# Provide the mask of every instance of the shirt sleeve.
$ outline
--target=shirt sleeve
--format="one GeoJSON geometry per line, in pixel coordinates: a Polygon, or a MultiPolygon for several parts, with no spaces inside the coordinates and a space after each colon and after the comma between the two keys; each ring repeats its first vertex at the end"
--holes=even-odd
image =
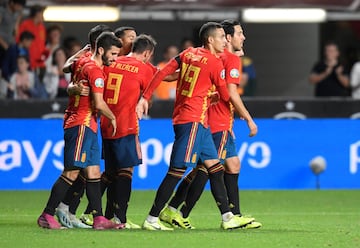
{"type": "Polygon", "coordinates": [[[241,64],[240,59],[239,57],[235,55],[236,56],[228,56],[225,62],[224,61],[225,71],[225,79],[227,84],[234,84],[238,85],[240,84],[241,76],[241,64]]]}
{"type": "Polygon", "coordinates": [[[220,98],[224,100],[224,101],[228,101],[230,97],[228,92],[225,80],[225,70],[221,61],[219,59],[218,63],[214,64],[215,70],[214,68],[213,80],[212,80],[215,85],[218,92],[219,92],[220,98]]]}
{"type": "Polygon", "coordinates": [[[89,66],[85,68],[89,80],[89,84],[93,93],[103,93],[104,87],[104,83],[105,77],[103,72],[102,69],[97,66],[89,66]]]}
{"type": "Polygon", "coordinates": [[[179,64],[176,58],[175,58],[171,60],[165,65],[165,67],[158,71],[154,76],[148,86],[145,90],[143,94],[143,97],[148,100],[150,99],[152,94],[167,74],[168,75],[174,73],[179,66],[179,64]]]}

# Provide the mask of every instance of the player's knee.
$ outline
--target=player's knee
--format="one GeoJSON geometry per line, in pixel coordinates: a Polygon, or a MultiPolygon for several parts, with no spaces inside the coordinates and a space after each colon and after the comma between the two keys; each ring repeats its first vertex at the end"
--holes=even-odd
{"type": "Polygon", "coordinates": [[[213,174],[219,172],[224,171],[224,166],[219,162],[218,162],[213,165],[207,168],[207,170],[209,174],[213,174]]]}
{"type": "Polygon", "coordinates": [[[79,170],[65,170],[67,171],[63,171],[62,176],[72,181],[75,181],[77,178],[79,174],[79,170]]]}
{"type": "Polygon", "coordinates": [[[169,175],[174,177],[179,178],[181,179],[183,176],[186,170],[186,168],[180,168],[170,167],[167,173],[169,175]]]}

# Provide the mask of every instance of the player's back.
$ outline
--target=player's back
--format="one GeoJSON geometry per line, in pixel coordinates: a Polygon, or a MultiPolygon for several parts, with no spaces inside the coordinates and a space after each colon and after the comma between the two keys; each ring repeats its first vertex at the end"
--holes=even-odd
{"type": "Polygon", "coordinates": [[[208,49],[202,48],[188,48],[180,54],[181,65],[180,70],[180,75],[178,83],[173,118],[173,124],[181,124],[191,122],[199,122],[206,126],[207,126],[207,110],[210,104],[209,96],[210,96],[212,85],[220,86],[225,84],[223,66],[221,60],[210,52],[208,49]]]}
{"type": "Polygon", "coordinates": [[[116,135],[112,136],[111,130],[108,130],[107,125],[109,124],[107,118],[101,118],[102,134],[104,138],[116,138],[131,134],[138,134],[138,122],[135,110],[140,94],[147,86],[155,71],[149,65],[142,62],[133,57],[121,56],[123,57],[118,58],[116,62],[109,66],[104,68],[106,76],[104,95],[104,100],[117,118],[117,123],[118,123],[116,135]]]}

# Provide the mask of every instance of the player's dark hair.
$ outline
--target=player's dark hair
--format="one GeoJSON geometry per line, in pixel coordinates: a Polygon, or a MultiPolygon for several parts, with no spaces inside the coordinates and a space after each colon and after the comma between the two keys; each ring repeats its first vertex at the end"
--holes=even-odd
{"type": "Polygon", "coordinates": [[[29,40],[34,40],[35,36],[33,35],[34,34],[28,31],[24,31],[20,34],[19,39],[20,41],[29,40]]]}
{"type": "Polygon", "coordinates": [[[240,25],[240,22],[235,20],[225,20],[221,22],[221,24],[224,30],[226,35],[230,34],[233,38],[235,32],[235,28],[233,27],[240,25]]]}
{"type": "Polygon", "coordinates": [[[222,26],[220,23],[214,22],[206,22],[208,23],[203,24],[200,29],[199,33],[199,37],[202,44],[204,45],[208,43],[208,39],[213,33],[216,29],[222,28],[222,26]]]}
{"type": "Polygon", "coordinates": [[[144,34],[140,34],[140,35],[136,37],[133,43],[132,48],[132,52],[137,53],[141,53],[147,50],[152,51],[156,48],[155,47],[157,44],[153,37],[149,35],[144,34]]]}
{"type": "Polygon", "coordinates": [[[112,32],[112,29],[108,26],[104,24],[100,24],[98,25],[97,25],[90,30],[88,34],[88,38],[91,48],[91,49],[95,49],[95,46],[96,40],[99,36],[101,33],[106,32],[112,32]]]}
{"type": "Polygon", "coordinates": [[[130,31],[135,31],[135,28],[134,27],[126,26],[122,26],[124,27],[120,27],[116,29],[115,29],[114,33],[116,37],[121,38],[123,38],[124,34],[125,36],[125,31],[132,30],[130,31]]]}
{"type": "Polygon", "coordinates": [[[96,53],[99,47],[102,47],[105,51],[105,52],[111,49],[112,46],[115,46],[121,49],[122,45],[119,39],[111,32],[104,32],[100,34],[96,40],[96,53]]]}

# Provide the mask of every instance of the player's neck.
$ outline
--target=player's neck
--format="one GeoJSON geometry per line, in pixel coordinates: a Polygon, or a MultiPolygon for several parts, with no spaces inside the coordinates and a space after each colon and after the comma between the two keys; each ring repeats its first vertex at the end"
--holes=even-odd
{"type": "Polygon", "coordinates": [[[95,62],[97,66],[102,67],[103,67],[103,62],[101,56],[102,55],[97,54],[93,54],[92,58],[91,59],[95,62]]]}

